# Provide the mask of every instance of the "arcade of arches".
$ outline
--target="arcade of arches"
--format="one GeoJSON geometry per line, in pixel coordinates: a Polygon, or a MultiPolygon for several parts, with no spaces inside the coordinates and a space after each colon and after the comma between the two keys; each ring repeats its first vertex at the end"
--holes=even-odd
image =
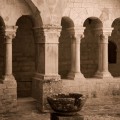
{"type": "MultiPolygon", "coordinates": [[[[114,91],[116,95],[119,95],[120,89],[120,46],[120,15],[116,15],[109,20],[108,13],[109,15],[109,7],[105,9],[103,8],[100,16],[97,16],[97,14],[83,15],[85,11],[80,9],[76,10],[76,14],[81,13],[82,19],[79,15],[79,20],[75,19],[75,16],[67,15],[67,11],[71,8],[71,14],[75,12],[74,8],[75,3],[77,4],[81,4],[81,2],[75,2],[75,0],[63,0],[63,3],[58,0],[54,0],[55,3],[51,3],[51,13],[47,13],[47,9],[44,9],[41,5],[45,6],[44,2],[39,1],[41,4],[37,4],[39,0],[22,0],[23,2],[22,4],[20,0],[16,0],[20,10],[23,6],[23,11],[16,11],[16,8],[13,8],[16,13],[12,13],[16,16],[14,17],[10,13],[10,17],[3,16],[1,9],[0,26],[0,75],[1,79],[0,88],[0,102],[1,112],[10,111],[16,111],[17,102],[17,98],[22,97],[32,97],[36,99],[38,108],[41,111],[48,109],[48,105],[46,99],[47,96],[58,93],[63,92],[80,92],[86,94],[91,98],[94,92],[97,96],[102,95],[112,95],[114,91]],[[4,106],[4,102],[9,102],[9,105],[4,106]],[[49,14],[52,16],[50,18],[46,17],[49,14]],[[59,4],[61,8],[58,7],[58,3],[59,4]],[[62,9],[64,11],[59,11],[62,9]]],[[[17,3],[9,2],[6,0],[4,4],[10,7],[17,3]]],[[[91,6],[85,6],[82,8],[92,8],[94,2],[90,2],[91,6]]],[[[7,13],[3,9],[3,12],[7,13]]],[[[49,6],[50,3],[46,5],[49,6]]],[[[84,5],[87,4],[83,2],[84,5]]],[[[114,11],[114,3],[113,6],[114,11]]]]}

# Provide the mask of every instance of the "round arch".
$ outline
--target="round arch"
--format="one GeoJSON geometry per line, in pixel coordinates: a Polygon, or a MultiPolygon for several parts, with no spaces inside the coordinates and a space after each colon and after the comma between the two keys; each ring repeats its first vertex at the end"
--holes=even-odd
{"type": "Polygon", "coordinates": [[[102,28],[103,27],[103,23],[102,22],[99,18],[95,17],[90,17],[86,19],[83,24],[84,27],[97,28],[102,28]]]}
{"type": "Polygon", "coordinates": [[[17,91],[18,97],[27,97],[31,96],[32,90],[32,77],[34,76],[35,70],[35,46],[34,33],[33,29],[34,25],[35,25],[34,20],[31,16],[27,15],[23,15],[17,20],[16,24],[18,27],[16,34],[16,36],[13,42],[13,72],[15,77],[17,81],[17,91]],[[17,68],[16,66],[17,64],[17,68]]]}
{"type": "Polygon", "coordinates": [[[60,74],[62,79],[67,79],[68,73],[70,72],[71,62],[71,43],[70,36],[74,34],[75,33],[74,28],[74,24],[73,20],[69,17],[68,16],[64,16],[63,18],[62,16],[61,23],[62,29],[61,34],[59,40],[59,74],[60,74]]]}
{"type": "Polygon", "coordinates": [[[98,63],[98,39],[96,35],[97,34],[102,31],[103,24],[102,22],[99,18],[95,17],[90,17],[86,19],[83,24],[83,27],[85,27],[84,33],[84,37],[81,42],[81,58],[80,56],[81,60],[81,71],[87,79],[88,78],[93,77],[96,71],[97,71],[98,63]]]}

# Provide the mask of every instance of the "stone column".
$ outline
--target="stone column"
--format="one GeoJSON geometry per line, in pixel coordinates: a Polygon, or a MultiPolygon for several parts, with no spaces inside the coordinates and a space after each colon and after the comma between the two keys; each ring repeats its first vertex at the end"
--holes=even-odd
{"type": "Polygon", "coordinates": [[[71,38],[72,41],[71,44],[72,42],[71,47],[71,70],[69,74],[68,75],[68,79],[79,80],[79,79],[83,79],[84,77],[82,73],[81,74],[80,65],[80,46],[81,40],[83,37],[84,28],[79,29],[75,28],[75,35],[72,35],[71,38]]]}
{"type": "Polygon", "coordinates": [[[95,75],[95,77],[100,78],[112,78],[112,76],[108,69],[108,39],[110,35],[111,32],[110,32],[107,31],[106,33],[106,29],[103,29],[103,33],[99,35],[99,55],[98,59],[99,57],[98,64],[98,70],[95,75]]]}
{"type": "Polygon", "coordinates": [[[5,73],[4,77],[4,81],[15,80],[15,79],[12,73],[12,41],[16,35],[17,26],[7,26],[5,29],[5,71],[4,75],[5,73]]]}
{"type": "Polygon", "coordinates": [[[58,49],[59,39],[61,28],[62,27],[56,26],[44,26],[40,28],[34,28],[35,37],[36,51],[36,70],[35,74],[33,78],[33,84],[32,97],[36,99],[37,103],[37,105],[38,109],[42,112],[44,112],[50,108],[47,107],[49,107],[47,102],[46,97],[50,95],[60,93],[61,91],[61,81],[60,76],[58,73],[58,49]]]}

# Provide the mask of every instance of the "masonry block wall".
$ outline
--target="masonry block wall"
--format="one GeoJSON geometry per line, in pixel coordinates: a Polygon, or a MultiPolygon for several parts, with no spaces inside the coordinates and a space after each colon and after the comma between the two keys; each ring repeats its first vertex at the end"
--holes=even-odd
{"type": "Polygon", "coordinates": [[[93,77],[96,71],[97,71],[98,65],[98,41],[97,37],[94,36],[95,32],[93,35],[92,31],[91,33],[89,29],[88,32],[86,29],[85,31],[85,35],[83,39],[81,41],[81,51],[80,49],[81,55],[81,71],[84,75],[86,78],[91,77],[93,77]]]}
{"type": "Polygon", "coordinates": [[[70,70],[71,64],[71,40],[69,36],[68,35],[67,31],[61,31],[61,35],[59,39],[59,73],[61,76],[61,78],[67,78],[67,76],[70,70]]]}
{"type": "Polygon", "coordinates": [[[65,80],[67,81],[63,80],[62,83],[62,92],[65,93],[69,93],[71,92],[76,93],[80,93],[84,95],[88,96],[88,98],[97,98],[102,99],[100,98],[104,97],[119,96],[120,94],[120,83],[119,81],[120,79],[118,78],[114,79],[104,79],[104,81],[100,79],[88,79],[84,81],[78,81],[76,82],[68,80],[69,81],[65,80]]]}
{"type": "Polygon", "coordinates": [[[114,45],[115,43],[116,49],[116,62],[114,63],[109,63],[109,70],[112,74],[114,77],[119,77],[120,75],[120,71],[119,73],[120,69],[120,66],[119,68],[120,64],[120,48],[119,50],[120,46],[120,34],[119,30],[120,26],[117,24],[116,23],[117,27],[116,25],[114,29],[113,29],[111,37],[110,36],[109,41],[113,42],[114,45]]]}
{"type": "Polygon", "coordinates": [[[15,86],[11,88],[9,85],[4,84],[0,83],[0,113],[1,113],[16,112],[17,110],[17,95],[16,91],[17,93],[16,89],[16,85],[13,85],[15,86]]]}
{"type": "Polygon", "coordinates": [[[18,29],[16,34],[16,38],[13,41],[13,73],[17,81],[18,98],[19,97],[24,97],[31,96],[32,90],[32,79],[33,75],[35,72],[35,48],[33,32],[32,28],[32,23],[30,19],[28,17],[24,16],[18,19],[20,20],[17,21],[18,29]]]}
{"type": "Polygon", "coordinates": [[[4,68],[4,61],[3,63],[4,59],[4,48],[3,44],[4,46],[3,41],[4,43],[3,37],[0,37],[0,43],[1,41],[0,48],[0,77],[1,79],[3,74],[4,68]]]}

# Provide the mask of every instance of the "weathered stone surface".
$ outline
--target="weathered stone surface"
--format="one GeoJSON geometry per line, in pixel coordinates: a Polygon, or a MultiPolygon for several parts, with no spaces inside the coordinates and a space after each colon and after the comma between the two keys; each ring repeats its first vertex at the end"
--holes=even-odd
{"type": "Polygon", "coordinates": [[[32,94],[33,98],[35,98],[37,102],[37,105],[36,105],[39,111],[44,112],[49,110],[50,108],[49,104],[48,103],[46,98],[48,97],[46,96],[49,96],[53,94],[57,94],[61,92],[61,86],[62,88],[61,80],[57,81],[51,80],[42,80],[34,78],[33,81],[33,89],[32,94]],[[39,93],[40,94],[35,94],[35,93],[39,93]]]}
{"type": "Polygon", "coordinates": [[[120,82],[119,78],[103,79],[98,79],[92,78],[94,79],[79,80],[75,81],[69,80],[62,80],[62,92],[64,93],[68,93],[73,92],[73,91],[78,93],[82,93],[86,95],[91,98],[92,97],[98,97],[98,98],[106,96],[119,96],[120,94],[119,95],[120,91],[120,82]]]}

